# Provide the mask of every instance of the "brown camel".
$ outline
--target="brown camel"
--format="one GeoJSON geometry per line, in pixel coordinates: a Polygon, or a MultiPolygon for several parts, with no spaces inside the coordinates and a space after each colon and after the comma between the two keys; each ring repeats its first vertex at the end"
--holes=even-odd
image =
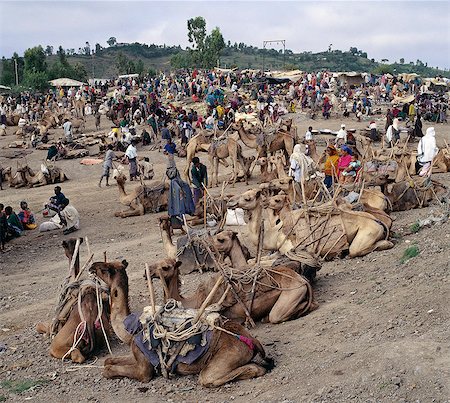
{"type": "MultiPolygon", "coordinates": [[[[216,387],[231,381],[248,379],[264,375],[267,369],[251,361],[258,353],[265,359],[265,352],[260,342],[256,339],[242,326],[235,322],[222,320],[221,326],[226,332],[214,327],[209,348],[205,354],[192,364],[177,363],[175,372],[180,375],[186,375],[199,374],[199,383],[206,387],[216,387]],[[251,341],[254,347],[250,349],[248,345],[238,339],[235,335],[243,335],[251,341]]],[[[105,282],[111,288],[111,315],[113,328],[120,339],[129,341],[131,348],[131,355],[120,357],[113,357],[106,359],[103,375],[107,378],[114,378],[127,377],[143,382],[148,382],[154,377],[155,369],[138,346],[139,334],[134,337],[126,331],[123,322],[129,313],[127,266],[126,262],[103,263],[99,262],[91,266],[90,271],[105,282]]],[[[172,268],[179,265],[172,259],[167,259],[172,268]]]]}
{"type": "Polygon", "coordinates": [[[169,185],[165,183],[155,182],[151,185],[139,185],[135,187],[131,193],[127,194],[125,190],[125,183],[127,179],[124,174],[120,174],[115,178],[117,182],[119,191],[119,199],[120,203],[130,208],[126,211],[115,212],[115,216],[124,218],[132,216],[143,215],[147,212],[155,212],[167,210],[169,185]]]}
{"type": "Polygon", "coordinates": [[[4,181],[8,181],[10,187],[18,188],[26,186],[27,183],[25,178],[24,177],[21,173],[22,172],[17,171],[13,177],[12,172],[12,167],[8,167],[3,170],[4,181]]]}
{"type": "Polygon", "coordinates": [[[278,177],[277,172],[278,171],[274,170],[269,171],[269,158],[267,157],[259,157],[256,162],[256,165],[259,165],[261,171],[259,177],[258,183],[267,183],[278,177]]]}
{"type": "MultiPolygon", "coordinates": [[[[309,232],[314,225],[324,225],[325,229],[319,233],[330,235],[311,243],[309,250],[312,250],[322,256],[332,256],[345,249],[349,249],[350,257],[362,256],[375,250],[382,250],[392,248],[393,244],[386,240],[390,230],[368,213],[356,211],[352,211],[350,206],[343,203],[335,209],[330,205],[330,214],[314,216],[306,218],[304,210],[295,210],[281,217],[277,210],[271,209],[270,204],[265,212],[263,249],[278,250],[283,254],[289,252],[298,245],[312,238],[309,232]]],[[[249,212],[248,237],[257,246],[260,230],[260,223],[263,216],[263,210],[260,190],[253,189],[231,199],[228,203],[229,208],[239,207],[249,212]]]]}
{"type": "MultiPolygon", "coordinates": [[[[66,357],[77,363],[82,363],[97,350],[103,347],[104,336],[101,329],[97,324],[100,324],[99,309],[97,303],[96,287],[88,283],[78,283],[74,281],[79,272],[79,259],[78,253],[72,269],[70,272],[65,284],[67,292],[66,297],[65,304],[58,309],[54,323],[54,327],[49,323],[38,323],[36,329],[40,334],[49,334],[56,331],[56,335],[52,338],[50,348],[50,355],[59,359],[66,357]],[[73,342],[77,339],[77,343],[73,342]]],[[[69,268],[75,252],[76,239],[65,240],[62,245],[69,260],[69,268]]],[[[106,327],[105,331],[108,332],[109,326],[108,310],[104,309],[101,315],[101,320],[106,327]]],[[[107,307],[108,296],[100,296],[107,307]]],[[[80,237],[80,245],[84,239],[80,237]]]]}
{"type": "Polygon", "coordinates": [[[204,152],[208,152],[210,145],[210,138],[208,137],[202,132],[192,137],[189,141],[186,147],[186,159],[187,163],[184,171],[184,175],[190,184],[190,178],[189,171],[190,165],[197,152],[201,151],[204,152]]]}
{"type": "Polygon", "coordinates": [[[59,183],[68,180],[68,179],[64,172],[60,168],[56,167],[47,167],[48,174],[46,174],[40,170],[36,174],[27,166],[20,167],[17,171],[21,173],[23,181],[26,182],[29,187],[38,187],[43,186],[49,184],[59,183]]]}

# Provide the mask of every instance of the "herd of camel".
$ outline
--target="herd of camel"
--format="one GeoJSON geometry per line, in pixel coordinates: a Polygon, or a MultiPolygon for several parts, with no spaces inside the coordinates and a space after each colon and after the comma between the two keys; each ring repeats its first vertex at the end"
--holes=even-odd
{"type": "MultiPolygon", "coordinates": [[[[271,134],[261,137],[261,129],[238,122],[227,128],[229,135],[217,139],[203,131],[192,138],[186,148],[186,176],[189,180],[189,166],[196,153],[207,152],[212,166],[211,185],[217,187],[219,164],[233,167],[227,182],[233,184],[239,180],[248,181],[255,167],[259,167],[258,186],[237,195],[224,196],[224,186],[222,194],[197,210],[193,220],[204,224],[207,215],[215,214],[220,229],[201,235],[186,233],[196,261],[187,255],[188,249],[174,244],[171,220],[167,217],[160,217],[161,236],[167,258],[148,266],[147,280],[160,279],[165,301],[177,300],[184,309],[204,310],[206,301],[220,313],[220,326],[212,327],[209,345],[204,354],[191,364],[180,362],[170,370],[180,375],[199,374],[199,384],[213,388],[233,381],[263,376],[274,364],[265,354],[263,345],[242,325],[262,320],[275,324],[296,319],[319,307],[314,298],[313,284],[321,261],[345,255],[352,257],[363,256],[374,251],[392,248],[394,244],[390,239],[391,220],[390,212],[426,206],[433,199],[441,199],[447,188],[431,178],[414,177],[415,153],[408,150],[406,142],[389,149],[376,149],[363,137],[359,138],[363,148],[364,171],[357,185],[337,187],[332,195],[325,187],[320,176],[313,177],[303,183],[300,193],[287,173],[287,162],[298,139],[291,120],[287,120],[271,134]],[[198,250],[207,251],[206,266],[218,272],[198,285],[194,293],[188,296],[181,293],[180,287],[182,275],[191,271],[198,261],[198,250]],[[223,229],[226,216],[239,208],[247,214],[246,239],[257,252],[253,258],[248,248],[234,231],[223,229]],[[245,157],[241,143],[256,152],[254,157],[245,157]],[[262,257],[264,251],[273,253],[262,257]]],[[[38,332],[52,334],[50,353],[55,358],[68,358],[80,364],[104,347],[109,334],[113,332],[124,343],[130,346],[131,353],[123,357],[109,357],[105,361],[103,374],[106,378],[127,377],[147,383],[159,369],[148,358],[138,341],[142,335],[129,333],[123,321],[131,315],[126,261],[86,263],[80,270],[79,257],[80,240],[72,239],[62,244],[69,261],[69,275],[65,285],[75,284],[77,292],[65,301],[53,323],[39,323],[38,332]],[[79,280],[83,270],[87,270],[98,282],[79,280]]],[[[125,174],[115,175],[119,192],[119,202],[128,208],[114,214],[122,218],[167,210],[169,186],[167,182],[140,183],[127,191],[125,174]]],[[[55,167],[46,167],[47,173],[34,173],[29,167],[19,167],[16,176],[10,170],[4,170],[5,179],[13,186],[38,186],[65,180],[64,172],[55,167]]],[[[433,163],[433,172],[450,172],[450,153],[448,149],[442,149],[433,163]]],[[[318,169],[322,161],[313,143],[307,146],[318,169]]]]}

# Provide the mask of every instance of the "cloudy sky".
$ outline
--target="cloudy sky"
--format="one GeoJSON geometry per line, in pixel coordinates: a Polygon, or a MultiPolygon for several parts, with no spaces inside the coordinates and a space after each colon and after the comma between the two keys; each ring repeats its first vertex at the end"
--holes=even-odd
{"type": "Polygon", "coordinates": [[[199,15],[206,19],[208,31],[218,25],[226,41],[241,42],[261,47],[263,40],[286,39],[286,47],[296,52],[307,51],[325,51],[331,43],[333,49],[347,50],[352,46],[367,52],[369,57],[378,60],[385,58],[392,62],[404,58],[406,62],[420,60],[433,67],[450,68],[450,1],[274,1],[141,1],[137,2],[111,1],[0,1],[0,55],[10,57],[15,50],[21,55],[25,49],[40,44],[79,49],[88,40],[92,47],[96,43],[106,46],[106,40],[113,35],[120,42],[136,42],[187,46],[186,20],[199,15]]]}

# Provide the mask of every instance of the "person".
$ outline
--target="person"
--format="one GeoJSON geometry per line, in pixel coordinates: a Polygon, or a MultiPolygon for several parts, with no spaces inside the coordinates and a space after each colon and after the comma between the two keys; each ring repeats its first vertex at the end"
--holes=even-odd
{"type": "Polygon", "coordinates": [[[168,157],[168,168],[176,167],[175,158],[174,160],[174,155],[176,152],[176,147],[175,143],[172,142],[172,138],[167,139],[167,143],[164,147],[164,155],[165,153],[168,157]]]}
{"type": "Polygon", "coordinates": [[[72,124],[67,117],[66,119],[65,117],[63,127],[65,139],[66,143],[73,143],[72,124]]]}
{"type": "Polygon", "coordinates": [[[341,145],[340,150],[341,154],[338,160],[338,177],[340,180],[343,171],[349,166],[353,152],[349,146],[345,145],[341,145]]]}
{"type": "Polygon", "coordinates": [[[377,126],[376,122],[373,120],[371,120],[369,125],[370,133],[369,137],[373,142],[378,141],[379,137],[378,138],[377,126]]]}
{"type": "Polygon", "coordinates": [[[340,129],[337,133],[335,141],[335,145],[338,147],[342,145],[347,143],[347,133],[345,124],[341,124],[341,128],[340,129]]]}
{"type": "Polygon", "coordinates": [[[95,113],[95,126],[97,131],[101,130],[100,129],[100,125],[101,125],[100,121],[101,119],[101,115],[98,109],[98,107],[95,113]]]}
{"type": "Polygon", "coordinates": [[[431,163],[437,154],[439,150],[436,144],[435,133],[434,127],[428,127],[425,134],[420,140],[417,147],[417,152],[416,173],[422,176],[426,175],[431,167],[431,163]]]}
{"type": "Polygon", "coordinates": [[[152,140],[151,139],[150,135],[144,128],[141,135],[142,139],[142,144],[143,146],[150,145],[152,140]]]}
{"type": "Polygon", "coordinates": [[[314,129],[310,126],[309,125],[307,132],[305,134],[305,140],[306,142],[314,140],[313,139],[312,131],[314,129]]]}
{"type": "Polygon", "coordinates": [[[28,205],[26,201],[21,201],[20,203],[20,207],[21,209],[18,214],[18,217],[24,229],[26,229],[31,230],[36,228],[37,226],[35,222],[35,218],[34,215],[28,207],[28,205]]]}
{"type": "Polygon", "coordinates": [[[203,197],[204,189],[207,187],[208,183],[207,169],[205,165],[201,163],[198,157],[194,157],[192,160],[192,166],[191,173],[192,179],[194,200],[194,204],[197,206],[199,200],[203,197]]]}
{"type": "Polygon", "coordinates": [[[103,172],[100,178],[100,180],[98,186],[101,187],[102,180],[105,176],[106,180],[106,186],[109,186],[109,183],[110,171],[112,167],[112,163],[113,159],[116,159],[116,156],[113,150],[113,146],[112,144],[108,144],[107,149],[107,151],[104,158],[103,167],[103,172]]]}
{"type": "Polygon", "coordinates": [[[414,137],[422,138],[423,136],[422,125],[421,116],[418,112],[415,119],[414,128],[412,134],[413,138],[414,137]]]}
{"type": "Polygon", "coordinates": [[[137,170],[137,153],[136,144],[135,140],[132,140],[130,144],[127,148],[125,152],[125,157],[127,158],[129,165],[130,182],[131,181],[133,181],[139,174],[137,170]]]}
{"type": "Polygon", "coordinates": [[[293,152],[290,157],[290,165],[289,176],[293,177],[295,182],[298,184],[302,181],[308,179],[309,171],[313,165],[313,160],[302,152],[300,143],[294,146],[293,152]]]}
{"type": "Polygon", "coordinates": [[[170,180],[168,204],[168,214],[171,220],[172,228],[178,229],[182,229],[182,217],[186,214],[193,215],[195,211],[195,206],[191,190],[189,186],[186,182],[182,181],[179,173],[176,167],[169,167],[166,171],[166,175],[170,180]]]}
{"type": "Polygon", "coordinates": [[[63,200],[67,198],[65,196],[61,191],[61,187],[57,185],[54,189],[55,196],[50,197],[49,201],[51,201],[45,205],[46,208],[54,211],[57,212],[60,210],[61,206],[63,200]]]}
{"type": "Polygon", "coordinates": [[[64,228],[63,233],[65,235],[72,233],[80,228],[80,217],[78,212],[74,206],[70,205],[69,199],[66,198],[62,200],[61,209],[58,214],[53,217],[48,221],[43,223],[39,226],[39,232],[51,231],[64,228]]]}
{"type": "Polygon", "coordinates": [[[396,117],[393,121],[392,125],[389,126],[386,132],[386,138],[388,142],[389,146],[393,146],[396,142],[400,140],[400,136],[399,121],[396,117]]]}
{"type": "Polygon", "coordinates": [[[357,174],[361,167],[361,161],[358,160],[356,153],[355,152],[352,156],[351,154],[351,160],[348,166],[342,171],[341,182],[342,183],[350,183],[354,182],[357,174]]]}
{"type": "Polygon", "coordinates": [[[0,250],[2,253],[5,249],[6,238],[7,232],[7,219],[6,214],[3,210],[4,206],[1,202],[0,205],[0,250]]]}
{"type": "Polygon", "coordinates": [[[7,237],[13,238],[18,237],[21,235],[24,230],[23,226],[20,220],[17,215],[13,210],[11,206],[7,206],[5,209],[5,213],[7,218],[7,237]]]}
{"type": "Polygon", "coordinates": [[[166,141],[167,144],[172,137],[169,129],[168,129],[166,124],[164,124],[164,126],[161,130],[161,138],[166,141]]]}
{"type": "Polygon", "coordinates": [[[58,154],[58,150],[56,146],[57,145],[51,145],[49,149],[48,150],[46,159],[48,160],[46,161],[52,161],[56,160],[58,154]]]}
{"type": "Polygon", "coordinates": [[[324,183],[328,189],[330,188],[335,180],[337,180],[338,164],[339,157],[336,150],[334,146],[330,144],[326,150],[326,157],[324,165],[324,175],[325,173],[324,183]]]}

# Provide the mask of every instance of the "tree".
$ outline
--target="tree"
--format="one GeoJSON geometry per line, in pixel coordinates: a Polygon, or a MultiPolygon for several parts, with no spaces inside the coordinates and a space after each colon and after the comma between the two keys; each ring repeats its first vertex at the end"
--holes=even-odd
{"type": "Polygon", "coordinates": [[[400,58],[400,64],[404,64],[405,60],[404,58],[400,58]]]}
{"type": "Polygon", "coordinates": [[[205,42],[205,48],[202,56],[202,65],[210,68],[214,66],[218,60],[220,56],[220,52],[225,48],[225,42],[221,33],[218,26],[211,31],[211,34],[206,37],[205,42]]]}
{"type": "Polygon", "coordinates": [[[15,81],[14,63],[13,60],[2,57],[2,70],[1,81],[0,79],[1,84],[8,86],[14,85],[15,81]]]}
{"type": "Polygon", "coordinates": [[[95,53],[99,53],[102,49],[101,45],[98,43],[96,43],[95,46],[95,53]]]}
{"type": "Polygon", "coordinates": [[[45,51],[45,55],[47,56],[51,56],[53,53],[53,46],[49,45],[47,45],[45,51]]]}
{"type": "Polygon", "coordinates": [[[116,38],[115,37],[111,37],[107,40],[107,44],[111,47],[114,46],[117,42],[116,38]]]}
{"type": "Polygon", "coordinates": [[[188,38],[189,42],[193,44],[194,49],[197,50],[202,51],[204,46],[204,42],[206,35],[206,22],[203,17],[197,16],[199,17],[192,18],[187,21],[188,34],[188,38]]]}
{"type": "Polygon", "coordinates": [[[24,61],[25,63],[24,67],[25,73],[30,72],[45,72],[47,68],[46,59],[45,53],[43,48],[39,44],[39,46],[27,49],[24,54],[24,61]]]}
{"type": "Polygon", "coordinates": [[[85,55],[89,56],[91,52],[90,51],[90,45],[88,41],[84,44],[86,45],[84,48],[84,53],[85,55]]]}
{"type": "Polygon", "coordinates": [[[144,69],[144,64],[142,60],[140,59],[139,59],[136,64],[135,67],[135,72],[140,75],[143,73],[144,69]]]}
{"type": "Polygon", "coordinates": [[[40,91],[44,91],[49,87],[48,78],[47,72],[43,71],[30,71],[26,72],[25,77],[23,84],[26,87],[36,89],[40,91]]]}
{"type": "Polygon", "coordinates": [[[381,59],[381,62],[385,64],[389,62],[389,60],[387,59],[381,59]]]}

